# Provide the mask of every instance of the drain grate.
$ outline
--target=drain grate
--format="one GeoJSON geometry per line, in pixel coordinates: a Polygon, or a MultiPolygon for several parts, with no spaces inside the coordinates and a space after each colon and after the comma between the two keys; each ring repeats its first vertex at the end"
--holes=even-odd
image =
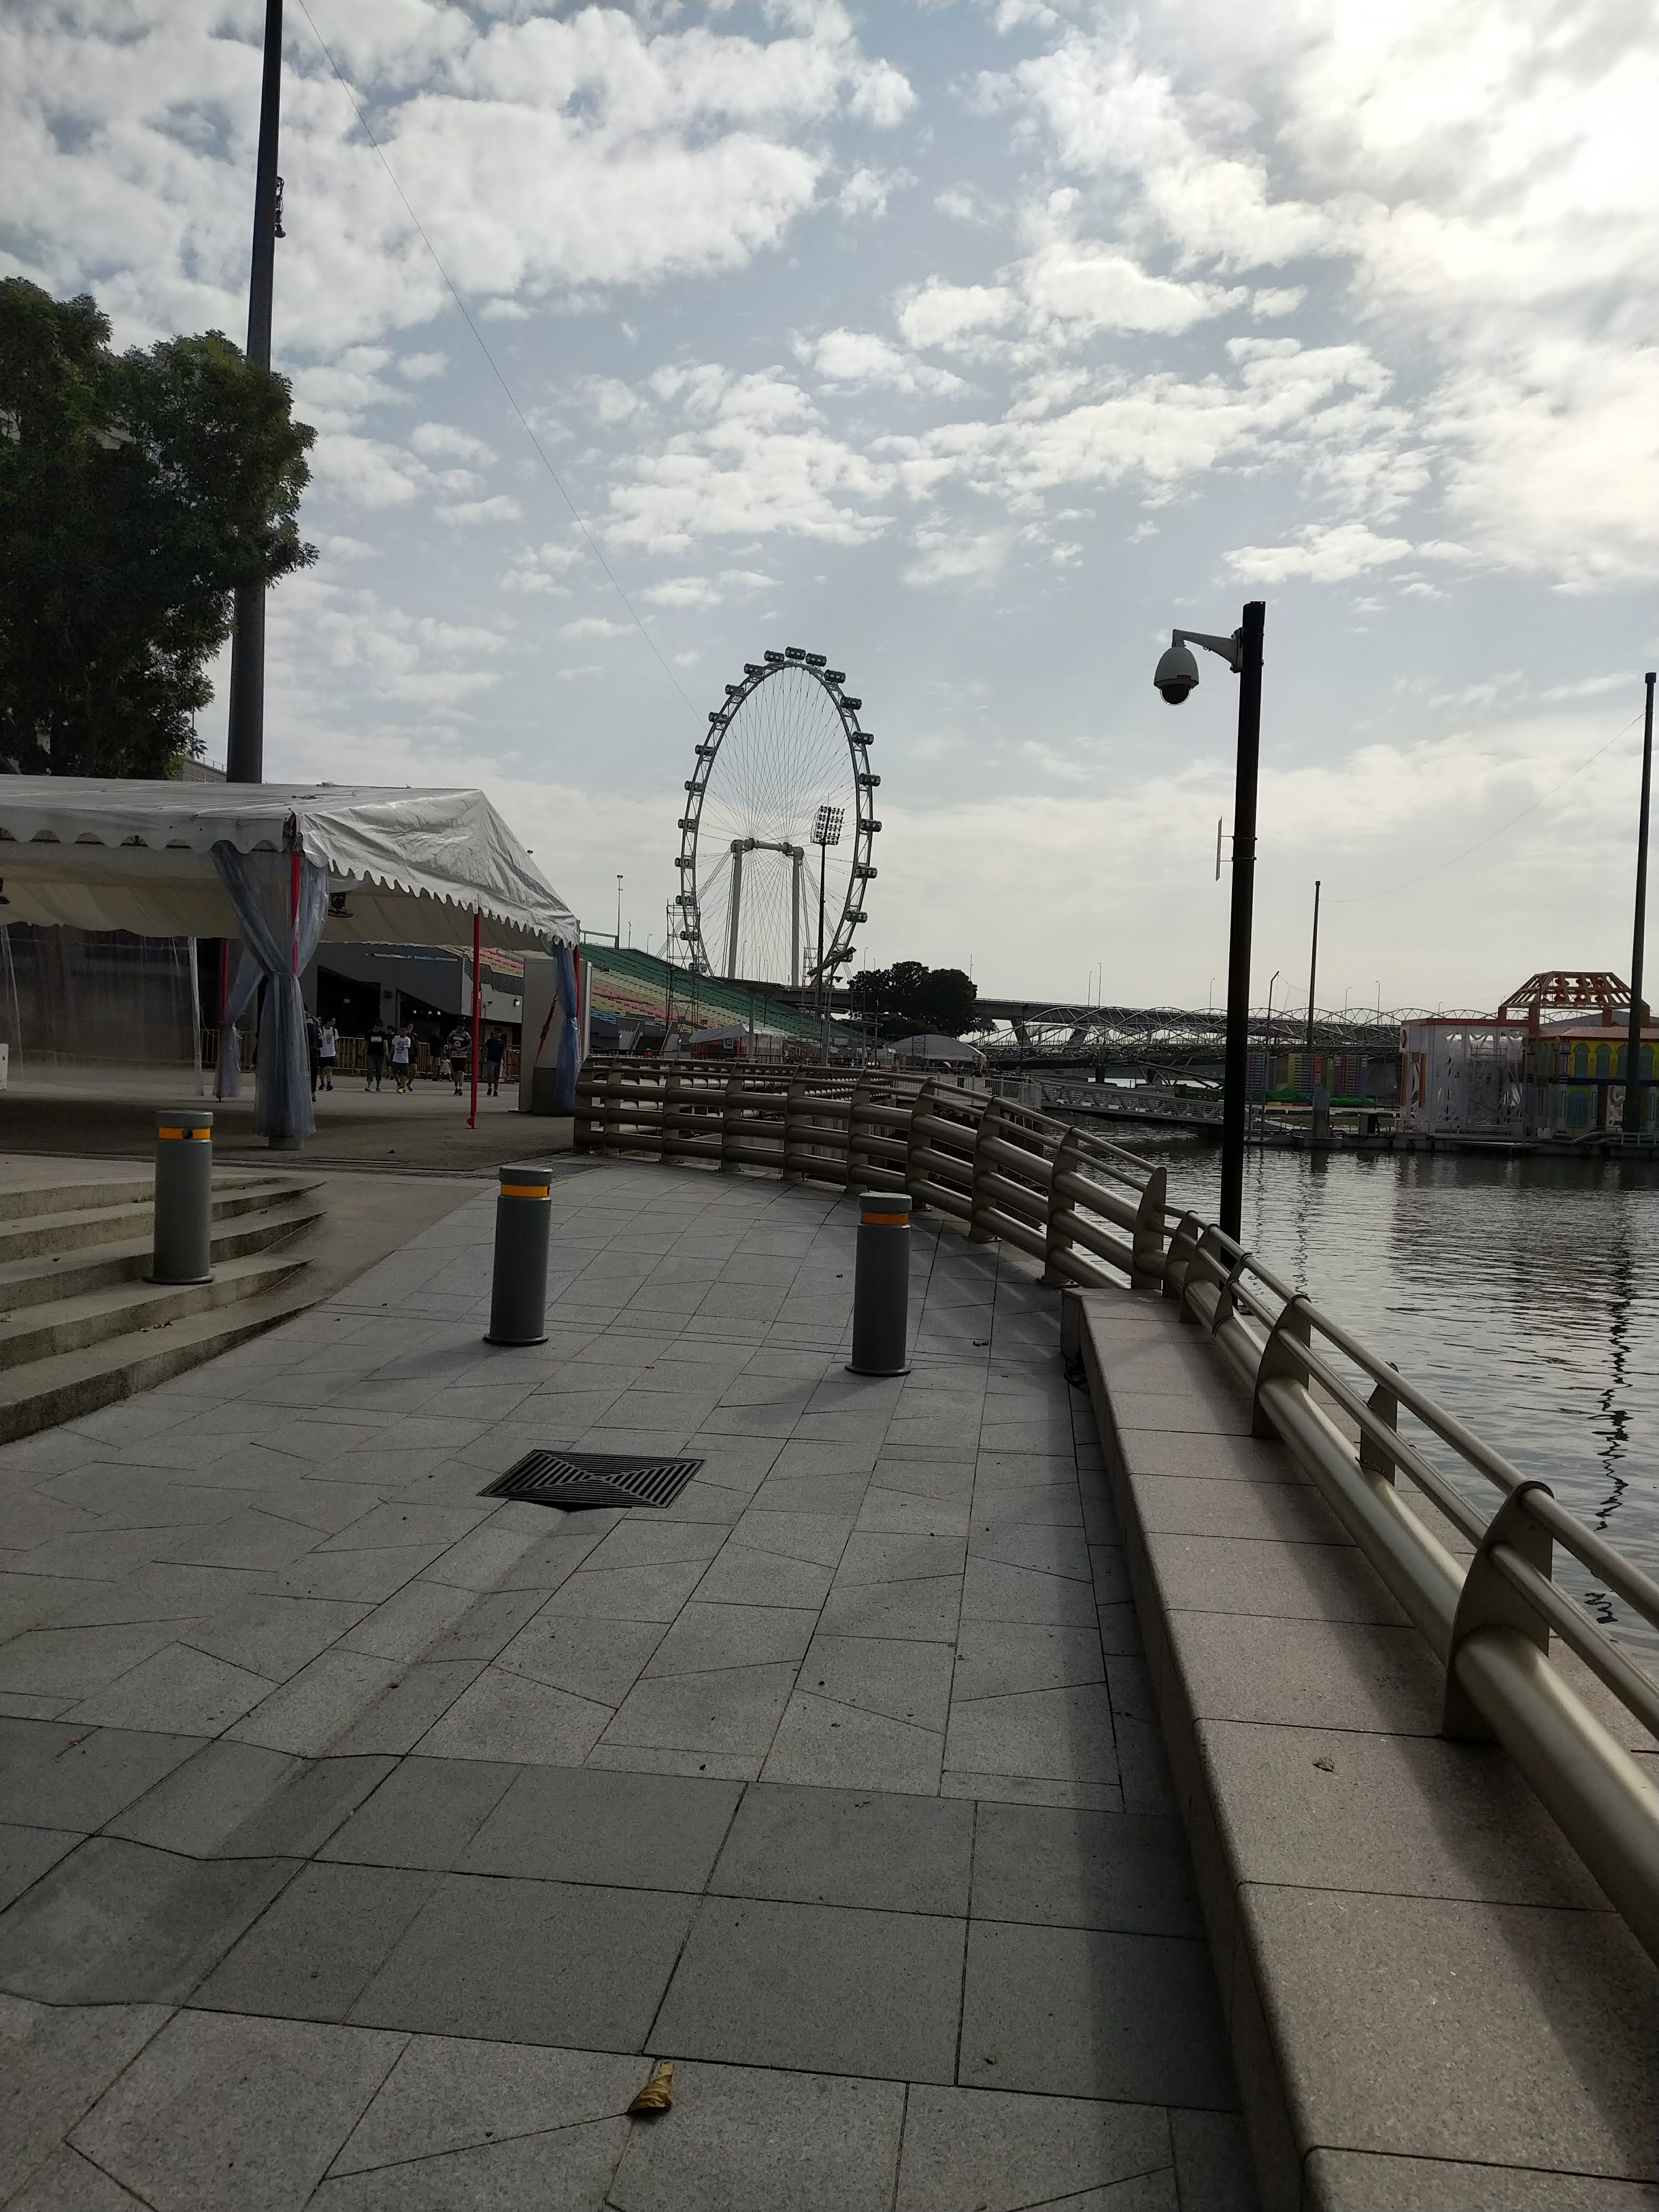
{"type": "Polygon", "coordinates": [[[643,1459],[633,1455],[544,1450],[531,1451],[479,1494],[565,1508],[669,1505],[704,1463],[698,1458],[643,1459]]]}

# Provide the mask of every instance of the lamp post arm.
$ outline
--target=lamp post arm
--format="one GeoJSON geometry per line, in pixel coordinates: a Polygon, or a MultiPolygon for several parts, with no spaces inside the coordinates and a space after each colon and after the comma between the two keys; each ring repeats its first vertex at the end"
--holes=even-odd
{"type": "Polygon", "coordinates": [[[1243,632],[1237,632],[1224,636],[1176,629],[1172,633],[1173,646],[1191,645],[1200,646],[1226,660],[1233,674],[1240,673],[1243,664],[1243,632]]]}

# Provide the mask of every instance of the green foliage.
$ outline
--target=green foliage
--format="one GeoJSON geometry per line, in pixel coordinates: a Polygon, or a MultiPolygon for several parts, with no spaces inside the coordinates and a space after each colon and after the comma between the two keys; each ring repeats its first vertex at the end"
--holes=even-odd
{"type": "Polygon", "coordinates": [[[222,333],[178,338],[118,356],[108,349],[109,322],[89,295],[60,302],[24,279],[0,281],[0,762],[24,773],[155,777],[173,775],[192,749],[191,715],[212,697],[205,670],[228,635],[236,587],[275,581],[316,558],[298,534],[297,514],[313,431],[292,420],[287,380],[252,366],[222,333]]]}
{"type": "Polygon", "coordinates": [[[958,969],[931,969],[915,961],[904,961],[884,969],[868,969],[854,976],[848,987],[854,1008],[878,1018],[879,1033],[885,1038],[926,1031],[958,1038],[966,1030],[980,1026],[976,1016],[976,986],[967,974],[958,969]]]}

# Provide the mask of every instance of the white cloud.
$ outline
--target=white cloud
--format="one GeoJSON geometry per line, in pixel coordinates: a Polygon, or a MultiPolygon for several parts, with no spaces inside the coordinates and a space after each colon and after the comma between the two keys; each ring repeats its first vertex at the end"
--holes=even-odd
{"type": "Polygon", "coordinates": [[[526,546],[517,554],[499,581],[502,591],[535,595],[568,596],[568,587],[557,580],[583,560],[583,552],[574,545],[550,540],[538,546],[526,546]]]}
{"type": "Polygon", "coordinates": [[[951,373],[921,362],[874,333],[837,328],[824,332],[806,354],[811,364],[829,387],[857,390],[884,387],[904,393],[947,395],[965,390],[962,380],[951,373]]]}
{"type": "Polygon", "coordinates": [[[1068,325],[1071,337],[1103,330],[1177,333],[1240,304],[1247,296],[1242,289],[1173,282],[1150,275],[1127,253],[1088,241],[1053,241],[1031,258],[1020,271],[1021,288],[1034,314],[1068,325]]]}
{"type": "Polygon", "coordinates": [[[429,381],[442,374],[447,365],[447,356],[441,352],[428,351],[403,356],[396,363],[397,372],[406,380],[412,382],[429,381]]]}
{"type": "Polygon", "coordinates": [[[910,345],[918,349],[956,346],[969,337],[1005,325],[1017,311],[1014,295],[1001,286],[953,285],[934,276],[902,299],[896,317],[899,328],[910,345]]]}
{"type": "Polygon", "coordinates": [[[716,585],[707,578],[688,576],[672,579],[643,591],[639,596],[647,603],[675,610],[708,609],[721,604],[722,594],[716,585]]]}
{"type": "Polygon", "coordinates": [[[489,447],[470,433],[436,422],[426,422],[416,426],[410,434],[410,442],[416,451],[428,459],[445,457],[487,463],[496,458],[489,447]]]}
{"type": "Polygon", "coordinates": [[[1271,585],[1299,577],[1319,582],[1337,582],[1410,556],[1414,550],[1409,539],[1380,537],[1358,522],[1327,526],[1308,526],[1299,533],[1297,544],[1274,547],[1243,546],[1226,554],[1227,573],[1242,580],[1271,585]]]}
{"type": "Polygon", "coordinates": [[[915,181],[907,171],[884,172],[862,166],[853,172],[837,194],[836,205],[842,216],[850,220],[866,217],[877,221],[886,215],[891,191],[915,181]]]}
{"type": "Polygon", "coordinates": [[[507,495],[496,495],[483,499],[441,507],[436,510],[440,519],[450,526],[463,527],[521,520],[523,508],[516,499],[507,495]]]}
{"type": "Polygon", "coordinates": [[[596,616],[589,616],[578,618],[562,625],[560,635],[573,638],[611,638],[625,634],[631,626],[627,623],[596,616]]]}

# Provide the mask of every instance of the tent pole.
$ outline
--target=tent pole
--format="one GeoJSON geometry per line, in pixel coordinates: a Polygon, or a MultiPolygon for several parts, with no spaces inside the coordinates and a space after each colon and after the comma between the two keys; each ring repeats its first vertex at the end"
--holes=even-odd
{"type": "Polygon", "coordinates": [[[481,909],[475,908],[473,919],[471,1038],[471,1097],[468,1127],[475,1129],[477,1118],[479,1052],[481,929],[481,909]]]}

